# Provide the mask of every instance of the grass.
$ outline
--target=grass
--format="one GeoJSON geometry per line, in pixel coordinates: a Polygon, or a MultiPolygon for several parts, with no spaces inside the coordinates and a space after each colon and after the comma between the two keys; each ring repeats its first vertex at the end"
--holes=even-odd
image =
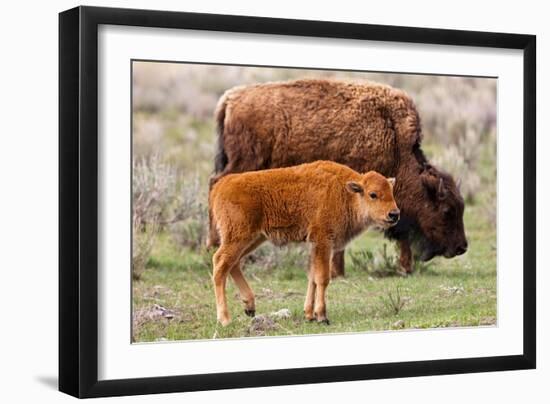
{"type": "MultiPolygon", "coordinates": [[[[299,249],[288,247],[274,251],[267,246],[244,264],[245,275],[257,296],[257,320],[245,316],[237,291],[232,282],[228,281],[228,302],[233,322],[226,328],[216,325],[214,295],[210,277],[211,269],[210,255],[201,253],[189,247],[178,246],[169,232],[159,234],[140,280],[133,282],[134,341],[140,341],[228,338],[268,335],[291,335],[321,333],[362,332],[378,330],[489,325],[496,324],[496,242],[494,206],[495,191],[495,141],[487,138],[481,146],[479,164],[473,169],[482,182],[481,192],[469,202],[464,216],[470,249],[465,255],[449,260],[439,257],[427,264],[418,264],[414,275],[406,278],[394,276],[397,256],[392,245],[379,234],[370,231],[352,242],[347,250],[345,278],[333,280],[328,289],[328,315],[331,321],[329,326],[305,322],[302,311],[306,288],[306,258],[299,249]],[[287,308],[291,316],[277,319],[269,314],[287,308]]],[[[214,75],[207,68],[203,77],[181,65],[180,80],[174,81],[172,75],[163,75],[161,64],[159,70],[142,71],[146,79],[137,81],[142,86],[142,97],[154,94],[160,79],[170,91],[156,101],[158,105],[154,110],[134,108],[133,154],[138,158],[160,153],[164,162],[171,164],[185,178],[199,178],[202,186],[206,187],[215,153],[215,127],[210,113],[205,116],[192,111],[200,103],[203,110],[212,111],[220,92],[236,84],[234,76],[214,75]],[[215,93],[213,98],[196,98],[193,91],[182,91],[175,83],[195,86],[201,82],[200,94],[215,93]],[[180,96],[191,93],[181,106],[180,96]]],[[[457,79],[411,77],[377,74],[371,79],[407,89],[417,101],[423,116],[440,116],[457,124],[474,123],[480,118],[475,114],[466,118],[453,112],[470,103],[474,94],[485,94],[487,82],[478,82],[476,92],[459,93],[449,88],[447,100],[454,100],[453,108],[447,109],[434,96],[457,79]]],[[[451,137],[445,129],[426,120],[423,149],[430,160],[439,155],[449,146],[451,137]]],[[[245,68],[239,78],[239,83],[247,70],[261,76],[248,78],[251,82],[291,78],[280,74],[303,76],[306,72],[275,69],[268,75],[264,69],[245,68]]],[[[483,111],[492,103],[491,98],[473,97],[477,107],[471,110],[483,111]]],[[[180,239],[193,239],[193,229],[179,229],[180,239]]],[[[368,77],[361,73],[357,77],[368,77]]]]}
{"type": "MultiPolygon", "coordinates": [[[[372,272],[352,264],[349,256],[367,248],[379,255],[388,241],[376,232],[367,232],[350,244],[346,264],[346,277],[333,280],[328,289],[328,316],[331,322],[329,326],[305,321],[302,313],[306,287],[306,274],[304,266],[296,263],[304,260],[283,260],[281,268],[271,264],[265,265],[249,262],[244,265],[245,275],[256,294],[257,317],[254,321],[245,315],[235,286],[229,280],[227,290],[228,301],[232,322],[228,327],[221,327],[216,323],[214,297],[210,276],[211,270],[210,255],[177,247],[168,235],[160,234],[141,280],[133,283],[134,342],[177,340],[308,334],[355,332],[409,328],[425,328],[494,325],[496,321],[496,239],[494,226],[485,220],[482,205],[468,205],[465,214],[465,222],[470,247],[465,255],[451,259],[437,258],[429,265],[407,278],[391,276],[373,276],[372,272]],[[291,317],[275,318],[269,314],[287,308],[291,317]]],[[[387,255],[394,254],[393,248],[388,248],[387,255]]],[[[289,256],[296,253],[290,247],[289,256]]]]}

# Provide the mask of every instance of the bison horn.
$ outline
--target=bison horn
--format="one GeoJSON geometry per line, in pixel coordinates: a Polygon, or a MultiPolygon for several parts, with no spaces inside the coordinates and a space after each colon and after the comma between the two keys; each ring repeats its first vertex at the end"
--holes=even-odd
{"type": "Polygon", "coordinates": [[[438,195],[440,199],[444,199],[446,196],[446,191],[444,185],[443,179],[441,177],[439,181],[438,191],[438,195]]]}
{"type": "Polygon", "coordinates": [[[458,190],[460,191],[461,186],[462,182],[462,180],[460,177],[457,181],[456,185],[458,190]]]}

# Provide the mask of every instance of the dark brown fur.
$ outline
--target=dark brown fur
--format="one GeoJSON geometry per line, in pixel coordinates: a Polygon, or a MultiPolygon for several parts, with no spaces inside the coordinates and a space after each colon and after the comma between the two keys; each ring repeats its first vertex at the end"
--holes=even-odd
{"type": "MultiPolygon", "coordinates": [[[[465,252],[467,245],[463,223],[464,204],[453,178],[430,165],[421,150],[421,128],[418,113],[410,97],[402,91],[383,85],[372,83],[358,83],[324,80],[300,80],[291,82],[271,83],[234,88],[226,92],[219,101],[216,118],[219,130],[219,150],[212,185],[219,178],[230,173],[289,166],[317,160],[332,160],[346,165],[359,172],[374,170],[388,177],[397,177],[395,197],[403,217],[398,226],[386,233],[388,237],[398,240],[401,251],[401,265],[404,272],[412,272],[412,258],[411,245],[415,245],[421,260],[428,260],[437,255],[451,257],[465,252]]],[[[340,267],[338,271],[343,273],[343,257],[336,256],[340,267]]]]}

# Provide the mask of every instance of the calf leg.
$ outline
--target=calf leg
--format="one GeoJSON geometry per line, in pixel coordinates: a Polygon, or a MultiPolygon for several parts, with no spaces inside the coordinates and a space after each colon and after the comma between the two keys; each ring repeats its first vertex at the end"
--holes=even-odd
{"type": "Polygon", "coordinates": [[[245,308],[245,314],[251,317],[255,317],[255,298],[254,294],[252,290],[245,279],[240,267],[240,263],[238,263],[231,269],[231,275],[233,279],[239,290],[241,300],[244,304],[245,308]]]}
{"type": "Polygon", "coordinates": [[[308,273],[308,284],[304,306],[304,310],[305,318],[309,321],[315,320],[314,309],[315,294],[316,288],[314,278],[314,271],[311,266],[308,273]]]}
{"type": "Polygon", "coordinates": [[[315,294],[314,313],[318,322],[329,324],[329,321],[326,314],[326,305],[325,296],[326,290],[330,281],[330,267],[331,249],[324,245],[318,244],[314,246],[312,253],[312,262],[313,278],[315,285],[315,294]]]}
{"type": "Polygon", "coordinates": [[[235,265],[231,270],[231,275],[233,279],[239,290],[240,297],[243,302],[245,306],[245,314],[254,318],[255,314],[255,297],[253,292],[246,280],[242,272],[241,267],[241,260],[247,255],[255,249],[262,243],[265,241],[265,237],[262,236],[247,248],[243,251],[238,261],[235,265]]]}
{"type": "Polygon", "coordinates": [[[341,250],[343,251],[338,251],[334,252],[332,257],[331,264],[330,275],[331,273],[331,278],[335,278],[341,276],[343,277],[345,274],[345,263],[344,259],[345,255],[345,250],[341,250]]]}
{"type": "Polygon", "coordinates": [[[229,243],[225,244],[222,244],[213,257],[213,279],[216,301],[217,317],[218,321],[224,326],[228,325],[230,321],[230,318],[227,307],[226,295],[225,290],[227,277],[234,266],[238,264],[243,251],[245,250],[249,243],[229,243]]]}
{"type": "Polygon", "coordinates": [[[412,253],[410,243],[408,239],[400,240],[398,242],[400,250],[400,272],[404,274],[409,274],[413,272],[412,261],[412,253]]]}

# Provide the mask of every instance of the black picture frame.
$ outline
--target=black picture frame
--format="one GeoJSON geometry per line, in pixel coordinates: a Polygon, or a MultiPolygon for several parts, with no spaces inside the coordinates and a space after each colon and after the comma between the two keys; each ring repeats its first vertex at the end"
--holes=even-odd
{"type": "Polygon", "coordinates": [[[94,397],[315,383],[525,369],[533,369],[536,365],[536,165],[535,157],[536,136],[536,37],[532,35],[481,32],[315,21],[112,8],[78,7],[60,13],[59,18],[59,307],[59,390],[77,397],[94,397]],[[398,42],[518,49],[523,51],[524,68],[523,87],[523,179],[524,183],[523,196],[523,351],[521,355],[324,367],[304,368],[98,381],[98,109],[98,28],[100,24],[201,30],[398,42]]]}

